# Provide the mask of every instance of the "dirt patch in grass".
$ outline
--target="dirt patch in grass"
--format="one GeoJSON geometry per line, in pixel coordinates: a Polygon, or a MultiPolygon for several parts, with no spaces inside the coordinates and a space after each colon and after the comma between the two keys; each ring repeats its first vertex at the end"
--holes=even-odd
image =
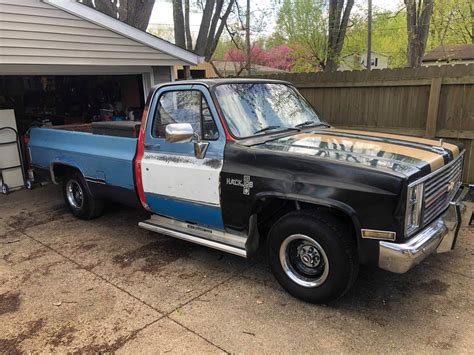
{"type": "Polygon", "coordinates": [[[132,251],[122,254],[114,256],[113,262],[123,268],[131,266],[135,261],[143,260],[141,271],[148,273],[152,273],[157,271],[162,267],[180,258],[188,256],[192,248],[188,243],[185,243],[175,239],[165,239],[158,241],[152,242],[132,251]]]}
{"type": "Polygon", "coordinates": [[[16,292],[17,293],[5,293],[0,295],[0,315],[8,313],[13,313],[17,311],[18,310],[21,303],[20,297],[20,293],[16,292]]]}

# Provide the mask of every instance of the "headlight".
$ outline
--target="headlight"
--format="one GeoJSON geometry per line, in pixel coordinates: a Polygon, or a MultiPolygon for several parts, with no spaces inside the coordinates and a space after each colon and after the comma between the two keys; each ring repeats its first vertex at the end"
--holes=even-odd
{"type": "Polygon", "coordinates": [[[422,183],[416,184],[418,185],[409,186],[408,190],[407,199],[406,213],[405,220],[405,236],[409,235],[419,227],[421,222],[421,216],[423,200],[423,194],[424,186],[422,183]]]}

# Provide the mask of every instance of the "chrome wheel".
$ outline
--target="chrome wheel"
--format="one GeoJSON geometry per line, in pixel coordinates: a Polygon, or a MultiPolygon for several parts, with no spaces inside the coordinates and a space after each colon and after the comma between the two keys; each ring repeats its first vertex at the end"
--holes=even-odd
{"type": "Polygon", "coordinates": [[[75,180],[69,180],[66,186],[66,195],[69,203],[73,208],[77,209],[81,209],[83,205],[84,201],[84,198],[83,191],[79,183],[75,180]]]}
{"type": "Polygon", "coordinates": [[[311,238],[302,234],[295,234],[287,237],[280,246],[279,257],[281,265],[284,271],[289,278],[296,283],[301,286],[310,288],[322,285],[328,277],[329,269],[329,264],[327,255],[321,245],[311,238]]]}

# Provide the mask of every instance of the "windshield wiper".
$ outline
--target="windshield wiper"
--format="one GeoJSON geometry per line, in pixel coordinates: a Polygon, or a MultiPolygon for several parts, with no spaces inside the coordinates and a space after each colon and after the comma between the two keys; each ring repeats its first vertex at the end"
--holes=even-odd
{"type": "MultiPolygon", "coordinates": [[[[273,126],[269,126],[255,132],[253,133],[256,134],[261,133],[267,131],[276,129],[282,127],[280,126],[277,125],[273,126]]],[[[285,128],[280,129],[276,132],[275,133],[279,132],[292,131],[299,131],[301,130],[295,127],[283,127],[285,128]]]]}
{"type": "Polygon", "coordinates": [[[254,132],[254,134],[262,133],[267,131],[277,129],[281,127],[282,126],[276,125],[272,125],[268,126],[254,132]]]}
{"type": "Polygon", "coordinates": [[[313,127],[324,126],[328,127],[330,126],[326,123],[322,122],[317,122],[310,120],[311,121],[306,121],[302,123],[295,125],[295,128],[306,127],[315,126],[313,127]]]}

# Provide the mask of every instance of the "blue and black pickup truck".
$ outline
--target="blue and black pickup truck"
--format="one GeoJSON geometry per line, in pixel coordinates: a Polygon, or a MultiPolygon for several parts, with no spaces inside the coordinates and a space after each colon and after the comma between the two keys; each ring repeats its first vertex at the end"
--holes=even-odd
{"type": "Polygon", "coordinates": [[[167,83],[154,87],[149,95],[138,135],[127,137],[42,128],[31,128],[29,147],[31,161],[36,173],[62,185],[66,204],[76,217],[86,219],[99,217],[107,199],[145,209],[150,212],[150,218],[138,224],[142,228],[246,257],[265,251],[275,278],[289,293],[308,302],[325,303],[341,297],[352,285],[357,276],[360,264],[373,265],[395,273],[404,273],[433,253],[446,252],[454,248],[460,227],[471,215],[463,202],[470,189],[461,184],[465,152],[457,144],[399,135],[337,129],[322,121],[316,112],[291,84],[280,81],[245,79],[211,79],[167,83]]]}

